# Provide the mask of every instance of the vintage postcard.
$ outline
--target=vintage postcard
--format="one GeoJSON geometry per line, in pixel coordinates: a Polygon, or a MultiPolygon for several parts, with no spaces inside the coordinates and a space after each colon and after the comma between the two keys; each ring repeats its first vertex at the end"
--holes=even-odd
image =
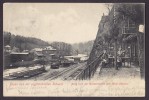
{"type": "Polygon", "coordinates": [[[3,70],[3,97],[54,97],[96,97],[145,97],[145,24],[145,3],[3,3],[3,36],[4,40],[3,49],[3,63],[4,61],[3,70]]]}

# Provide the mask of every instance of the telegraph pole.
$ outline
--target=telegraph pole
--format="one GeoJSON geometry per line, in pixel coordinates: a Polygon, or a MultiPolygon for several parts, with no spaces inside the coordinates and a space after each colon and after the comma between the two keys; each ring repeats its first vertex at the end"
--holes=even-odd
{"type": "MultiPolygon", "coordinates": [[[[114,38],[115,46],[115,50],[114,48],[115,52],[115,69],[118,70],[117,61],[117,36],[115,36],[114,38]]],[[[114,26],[116,25],[116,20],[115,15],[116,17],[115,10],[115,6],[113,4],[114,10],[114,14],[113,18],[114,26]]],[[[118,29],[113,29],[116,30],[118,29]]],[[[116,32],[118,31],[113,31],[116,32]]],[[[116,28],[115,26],[114,28],[116,28]]]]}

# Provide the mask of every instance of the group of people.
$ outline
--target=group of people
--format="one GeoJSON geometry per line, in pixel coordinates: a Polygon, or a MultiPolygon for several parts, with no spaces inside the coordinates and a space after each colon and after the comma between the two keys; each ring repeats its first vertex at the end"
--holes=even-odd
{"type": "MultiPolygon", "coordinates": [[[[101,58],[102,60],[102,65],[103,67],[107,67],[109,64],[109,56],[106,50],[103,50],[103,53],[101,58]]],[[[117,53],[117,66],[120,67],[122,66],[122,58],[124,55],[125,51],[120,48],[119,49],[117,53]]]]}

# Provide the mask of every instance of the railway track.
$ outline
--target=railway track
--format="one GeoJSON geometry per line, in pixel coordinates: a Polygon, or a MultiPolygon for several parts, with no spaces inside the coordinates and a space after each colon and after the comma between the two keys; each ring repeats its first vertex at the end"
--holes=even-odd
{"type": "Polygon", "coordinates": [[[77,65],[73,65],[65,69],[50,69],[50,71],[48,72],[43,73],[43,74],[32,77],[27,80],[48,80],[53,78],[53,77],[58,75],[63,72],[66,72],[75,67],[77,65]]]}
{"type": "Polygon", "coordinates": [[[78,64],[74,64],[76,65],[72,65],[71,67],[67,67],[69,68],[62,70],[64,71],[58,72],[57,71],[52,73],[48,76],[45,78],[43,79],[48,80],[52,80],[57,79],[57,78],[62,76],[63,75],[67,73],[73,69],[78,66],[78,64]]]}
{"type": "Polygon", "coordinates": [[[76,80],[74,78],[83,70],[84,70],[86,63],[82,63],[80,64],[76,64],[78,65],[74,68],[73,69],[71,68],[58,74],[59,75],[54,76],[51,78],[49,79],[52,80],[56,80],[54,79],[59,80],[76,80]]]}
{"type": "Polygon", "coordinates": [[[68,76],[63,79],[65,80],[75,80],[75,77],[84,69],[77,69],[75,72],[68,76]]]}
{"type": "Polygon", "coordinates": [[[50,72],[46,72],[40,75],[35,76],[27,80],[57,80],[55,79],[59,80],[57,79],[62,80],[64,80],[64,76],[65,77],[69,75],[79,68],[82,64],[83,64],[85,63],[81,63],[72,65],[71,66],[66,68],[62,70],[61,68],[61,70],[57,69],[51,69],[51,71],[50,72]]]}
{"type": "Polygon", "coordinates": [[[29,80],[73,80],[74,77],[78,74],[79,74],[79,72],[83,70],[86,63],[81,63],[72,65],[71,66],[64,69],[59,70],[61,69],[51,69],[51,71],[50,72],[46,72],[40,75],[35,76],[28,79],[29,80]]]}

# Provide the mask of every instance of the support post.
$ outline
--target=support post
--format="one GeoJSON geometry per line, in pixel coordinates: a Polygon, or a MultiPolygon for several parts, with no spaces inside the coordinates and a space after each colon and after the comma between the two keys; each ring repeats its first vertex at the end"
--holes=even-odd
{"type": "Polygon", "coordinates": [[[118,70],[117,61],[117,39],[115,39],[115,69],[118,70]]]}
{"type": "Polygon", "coordinates": [[[91,73],[90,64],[88,68],[89,70],[89,81],[91,77],[91,73]]]}

